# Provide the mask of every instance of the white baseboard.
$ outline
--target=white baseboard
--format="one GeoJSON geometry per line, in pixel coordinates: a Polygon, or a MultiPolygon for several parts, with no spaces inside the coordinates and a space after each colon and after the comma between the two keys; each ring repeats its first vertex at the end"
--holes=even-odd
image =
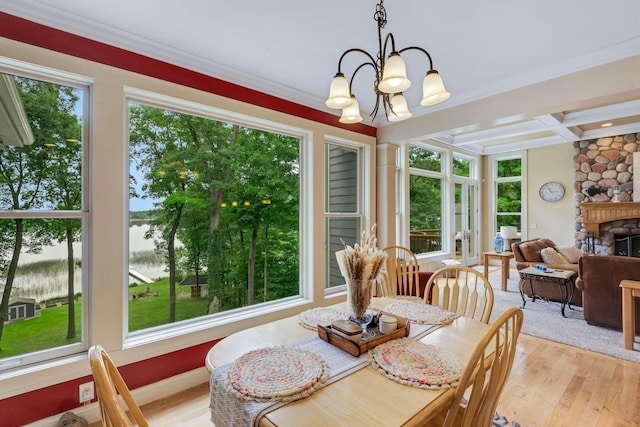
{"type": "MultiPolygon", "coordinates": [[[[204,366],[160,381],[149,385],[132,390],[132,394],[136,401],[141,406],[204,383],[208,383],[210,376],[209,372],[204,366]]],[[[70,410],[74,413],[84,418],[90,423],[98,422],[101,418],[98,404],[95,402],[70,410]]],[[[63,414],[61,413],[26,425],[25,427],[55,427],[59,419],[63,414]]]]}

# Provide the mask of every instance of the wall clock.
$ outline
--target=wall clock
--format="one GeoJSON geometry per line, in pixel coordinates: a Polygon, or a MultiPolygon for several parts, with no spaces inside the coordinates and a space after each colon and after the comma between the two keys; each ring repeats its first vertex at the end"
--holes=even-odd
{"type": "Polygon", "coordinates": [[[564,197],[565,190],[562,184],[557,182],[547,182],[542,185],[539,190],[539,196],[544,200],[548,202],[554,202],[558,201],[564,197]]]}

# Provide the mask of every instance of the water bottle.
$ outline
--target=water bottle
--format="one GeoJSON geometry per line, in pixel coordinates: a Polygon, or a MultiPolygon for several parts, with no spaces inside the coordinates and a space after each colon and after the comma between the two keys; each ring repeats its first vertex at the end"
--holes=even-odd
{"type": "Polygon", "coordinates": [[[493,247],[495,252],[498,253],[502,253],[504,245],[504,240],[500,233],[497,233],[493,241],[493,247]]]}

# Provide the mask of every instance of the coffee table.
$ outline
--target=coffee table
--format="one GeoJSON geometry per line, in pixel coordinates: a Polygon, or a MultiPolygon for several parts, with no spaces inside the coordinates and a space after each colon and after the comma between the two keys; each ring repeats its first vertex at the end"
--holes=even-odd
{"type": "Polygon", "coordinates": [[[524,290],[525,283],[528,279],[529,283],[533,302],[538,298],[543,299],[535,294],[535,290],[534,281],[555,284],[559,287],[561,297],[560,299],[562,316],[566,318],[565,311],[567,304],[571,310],[571,301],[575,287],[575,276],[578,274],[574,271],[570,270],[548,269],[546,272],[534,267],[528,267],[519,271],[520,276],[519,289],[523,302],[522,309],[526,304],[526,300],[524,290]]]}

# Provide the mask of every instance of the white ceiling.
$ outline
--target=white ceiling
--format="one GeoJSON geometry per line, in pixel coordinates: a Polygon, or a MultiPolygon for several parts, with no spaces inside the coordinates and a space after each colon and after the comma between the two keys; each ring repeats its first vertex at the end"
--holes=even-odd
{"type": "MultiPolygon", "coordinates": [[[[339,56],[348,48],[359,47],[375,55],[378,46],[377,29],[373,16],[376,0],[335,0],[313,1],[287,0],[182,0],[109,0],[100,2],[81,0],[0,0],[1,11],[159,59],[335,114],[324,105],[330,81],[336,72],[339,56]]],[[[387,0],[385,4],[388,22],[384,32],[393,32],[397,47],[418,46],[428,50],[452,97],[436,107],[419,107],[421,81],[428,66],[425,57],[411,51],[404,54],[413,87],[404,92],[414,117],[480,100],[526,86],[640,54],[640,0],[536,0],[461,0],[455,1],[387,0]]],[[[506,151],[536,143],[549,144],[616,134],[640,132],[640,83],[636,83],[628,99],[616,99],[616,105],[594,105],[574,111],[553,111],[525,120],[506,120],[489,128],[475,126],[471,133],[461,126],[429,136],[446,143],[461,146],[478,153],[506,151]],[[619,120],[608,131],[597,127],[598,122],[619,120]]],[[[358,97],[363,115],[367,117],[374,104],[372,72],[362,70],[354,83],[353,91],[358,97]]],[[[354,55],[343,62],[343,70],[348,76],[363,59],[354,55]]],[[[378,117],[371,122],[378,127],[387,125],[386,119],[378,117]]]]}

